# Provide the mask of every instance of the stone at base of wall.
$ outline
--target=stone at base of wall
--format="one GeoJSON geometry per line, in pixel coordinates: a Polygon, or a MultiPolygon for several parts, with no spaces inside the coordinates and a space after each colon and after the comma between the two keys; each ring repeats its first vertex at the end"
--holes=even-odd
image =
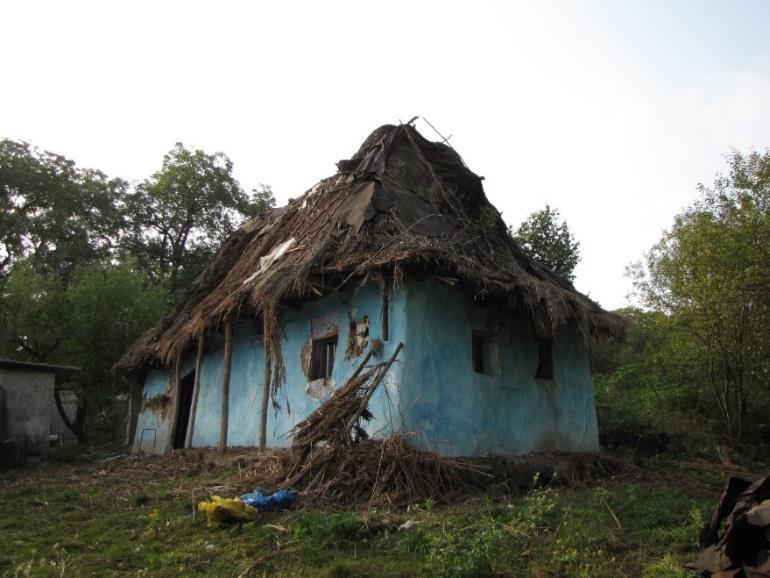
{"type": "Polygon", "coordinates": [[[27,444],[22,441],[11,440],[11,441],[0,443],[0,470],[4,469],[17,468],[27,466],[27,444]]]}

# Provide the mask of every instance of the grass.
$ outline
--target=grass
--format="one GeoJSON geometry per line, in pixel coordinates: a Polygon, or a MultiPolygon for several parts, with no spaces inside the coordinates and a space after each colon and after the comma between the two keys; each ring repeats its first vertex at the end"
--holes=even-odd
{"type": "Polygon", "coordinates": [[[132,463],[131,470],[117,462],[107,471],[97,464],[52,464],[33,470],[0,473],[0,576],[306,576],[329,577],[366,576],[437,576],[467,578],[490,576],[643,576],[648,578],[687,576],[681,565],[696,558],[698,529],[714,507],[723,475],[713,475],[708,490],[690,491],[686,480],[696,476],[704,480],[704,471],[680,468],[681,484],[638,484],[571,488],[542,488],[517,496],[480,496],[452,506],[438,506],[431,500],[402,512],[327,510],[308,506],[295,510],[261,515],[257,522],[207,527],[202,516],[194,511],[190,487],[223,488],[238,472],[224,467],[192,475],[142,476],[142,460],[121,460],[132,463]],[[409,520],[413,527],[399,533],[398,527],[409,520]]]}

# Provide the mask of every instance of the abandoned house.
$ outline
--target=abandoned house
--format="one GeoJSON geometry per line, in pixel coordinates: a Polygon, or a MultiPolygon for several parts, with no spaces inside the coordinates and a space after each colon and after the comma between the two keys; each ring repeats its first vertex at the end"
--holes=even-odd
{"type": "Polygon", "coordinates": [[[118,362],[116,370],[134,378],[143,393],[133,444],[135,453],[162,453],[174,448],[214,446],[285,446],[291,443],[290,431],[349,378],[370,350],[380,360],[399,355],[369,403],[372,418],[364,425],[372,436],[408,431],[414,443],[443,455],[520,454],[535,451],[585,451],[598,449],[597,423],[587,344],[590,335],[622,332],[623,319],[605,311],[571,285],[525,255],[509,235],[499,212],[486,200],[481,178],[469,170],[452,147],[425,139],[412,125],[384,125],[373,132],[351,159],[338,162],[338,173],[318,183],[302,196],[245,223],[224,244],[187,291],[177,308],[139,339],[118,362]]]}
{"type": "Polygon", "coordinates": [[[46,459],[51,436],[58,438],[68,437],[69,430],[65,433],[58,422],[58,411],[55,404],[55,389],[57,380],[80,369],[75,367],[9,360],[0,360],[0,466],[12,466],[38,462],[46,459]]]}

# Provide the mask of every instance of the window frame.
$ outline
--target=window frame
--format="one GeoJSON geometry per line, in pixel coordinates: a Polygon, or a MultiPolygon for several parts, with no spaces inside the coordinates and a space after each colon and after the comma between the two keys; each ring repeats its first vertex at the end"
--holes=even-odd
{"type": "Polygon", "coordinates": [[[331,378],[334,368],[338,345],[338,334],[325,336],[322,338],[312,340],[310,370],[310,377],[311,381],[322,379],[327,380],[331,378]]]}

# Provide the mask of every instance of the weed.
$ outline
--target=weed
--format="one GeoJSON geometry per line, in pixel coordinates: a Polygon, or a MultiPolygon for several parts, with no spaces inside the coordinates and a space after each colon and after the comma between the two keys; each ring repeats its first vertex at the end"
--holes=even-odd
{"type": "Polygon", "coordinates": [[[299,518],[293,528],[293,533],[296,538],[303,538],[321,544],[335,545],[341,542],[355,542],[368,537],[371,532],[356,514],[348,512],[334,512],[330,513],[318,512],[310,512],[299,518]]]}
{"type": "Polygon", "coordinates": [[[335,562],[324,570],[322,574],[323,578],[352,578],[360,575],[347,564],[339,562],[335,562]]]}
{"type": "Polygon", "coordinates": [[[139,493],[133,497],[131,503],[136,508],[144,506],[150,502],[150,497],[143,493],[139,493]]]}
{"type": "MultiPolygon", "coordinates": [[[[418,523],[401,532],[393,532],[404,520],[403,516],[385,513],[306,509],[260,515],[256,522],[208,528],[200,516],[194,521],[190,514],[190,486],[200,479],[177,478],[167,483],[141,484],[129,476],[89,476],[82,466],[54,464],[45,469],[31,470],[15,481],[0,476],[0,577],[25,576],[58,576],[62,566],[67,576],[115,574],[166,577],[178,575],[219,576],[237,574],[263,559],[249,575],[329,577],[360,576],[458,577],[503,576],[567,576],[605,578],[618,576],[683,577],[680,564],[697,556],[697,533],[718,495],[696,498],[672,485],[612,485],[596,488],[569,488],[537,487],[524,495],[506,497],[494,494],[444,508],[427,500],[407,516],[418,523]],[[74,482],[62,490],[61,479],[82,479],[83,483],[74,482]],[[34,502],[42,497],[48,504],[44,510],[34,502]]],[[[213,485],[231,482],[226,472],[207,474],[206,482],[213,485]]],[[[674,471],[685,481],[693,474],[683,465],[674,471]]]]}
{"type": "Polygon", "coordinates": [[[670,554],[666,554],[663,558],[647,565],[642,575],[643,578],[687,578],[693,575],[684,570],[681,564],[677,562],[674,556],[670,554]]]}

